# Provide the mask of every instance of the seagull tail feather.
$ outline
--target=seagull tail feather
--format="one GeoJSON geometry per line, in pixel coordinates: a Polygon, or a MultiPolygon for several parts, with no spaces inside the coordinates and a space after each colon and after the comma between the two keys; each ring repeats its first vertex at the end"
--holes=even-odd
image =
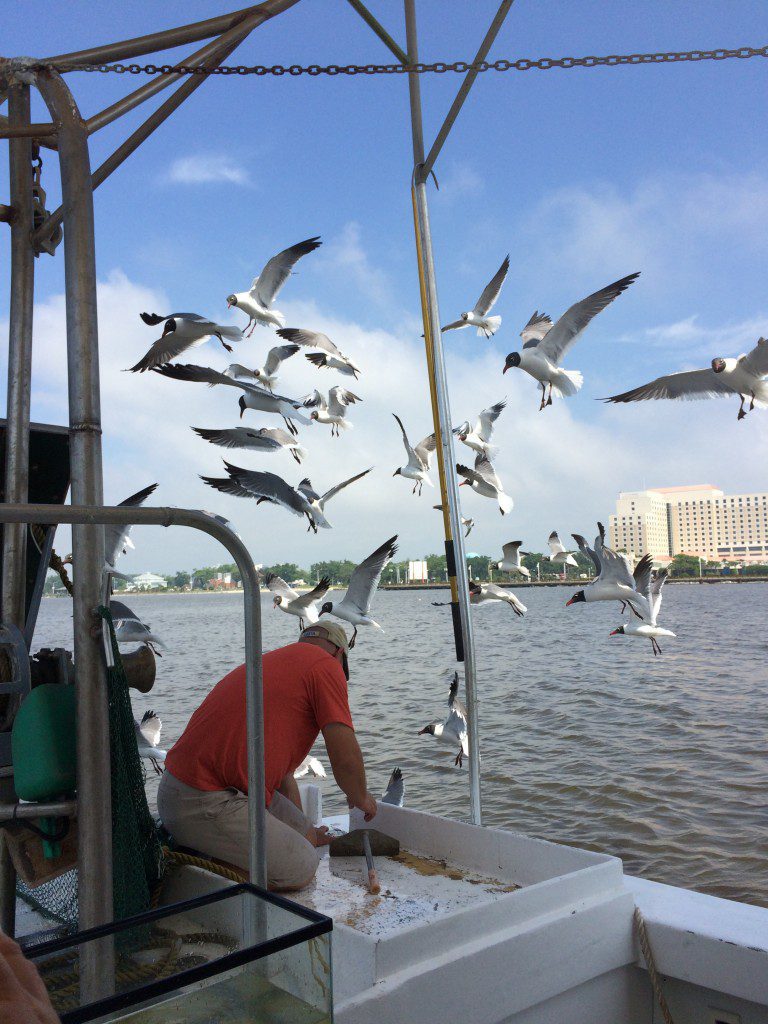
{"type": "Polygon", "coordinates": [[[501,324],[502,320],[501,316],[485,317],[485,326],[477,329],[477,335],[480,337],[489,337],[497,332],[501,324]]]}

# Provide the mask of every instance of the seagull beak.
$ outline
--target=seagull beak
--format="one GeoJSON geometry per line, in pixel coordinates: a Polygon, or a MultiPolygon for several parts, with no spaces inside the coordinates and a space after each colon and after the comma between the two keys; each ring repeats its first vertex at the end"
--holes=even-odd
{"type": "Polygon", "coordinates": [[[239,418],[242,419],[243,417],[244,412],[244,408],[242,405],[240,409],[240,414],[239,418]]]}
{"type": "Polygon", "coordinates": [[[502,372],[503,372],[504,375],[507,371],[509,367],[506,365],[505,365],[502,372]]]}
{"type": "Polygon", "coordinates": [[[228,300],[227,303],[227,307],[228,309],[231,308],[233,304],[231,300],[228,300]]]}
{"type": "Polygon", "coordinates": [[[574,603],[574,598],[570,598],[566,603],[566,608],[574,603]]]}
{"type": "Polygon", "coordinates": [[[618,630],[620,629],[614,629],[609,635],[609,636],[618,635],[620,631],[618,630]]]}
{"type": "Polygon", "coordinates": [[[459,486],[464,486],[469,484],[469,481],[465,481],[467,480],[460,482],[459,486]]]}

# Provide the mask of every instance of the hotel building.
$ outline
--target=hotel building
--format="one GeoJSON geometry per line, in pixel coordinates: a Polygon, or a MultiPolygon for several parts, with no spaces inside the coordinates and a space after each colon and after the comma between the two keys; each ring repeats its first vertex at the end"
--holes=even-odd
{"type": "Polygon", "coordinates": [[[676,554],[688,554],[715,562],[768,563],[768,493],[725,495],[722,490],[703,484],[684,487],[656,488],[635,492],[620,492],[615,513],[609,519],[609,538],[612,546],[639,555],[650,551],[658,563],[668,563],[676,554]]]}

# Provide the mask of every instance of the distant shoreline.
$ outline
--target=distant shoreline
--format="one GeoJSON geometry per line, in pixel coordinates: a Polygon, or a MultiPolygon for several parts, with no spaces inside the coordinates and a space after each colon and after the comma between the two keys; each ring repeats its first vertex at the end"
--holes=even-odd
{"type": "MultiPolygon", "coordinates": [[[[733,584],[768,583],[768,576],[734,576],[681,577],[669,577],[667,583],[676,585],[685,584],[704,585],[722,583],[733,584]]],[[[130,596],[217,596],[240,595],[244,593],[243,588],[228,590],[206,590],[198,589],[191,591],[170,590],[162,589],[115,592],[115,597],[130,596]]],[[[585,586],[592,582],[592,578],[583,580],[576,578],[565,580],[527,581],[523,580],[505,581],[492,581],[503,588],[554,587],[564,587],[585,586]]],[[[395,584],[383,584],[380,589],[386,591],[418,591],[449,590],[449,584],[445,582],[431,582],[429,583],[395,584]]],[[[63,594],[44,595],[44,599],[68,596],[63,594]]],[[[308,592],[312,586],[294,588],[299,592],[308,592]]],[[[339,584],[336,589],[345,589],[345,584],[339,584]]]]}

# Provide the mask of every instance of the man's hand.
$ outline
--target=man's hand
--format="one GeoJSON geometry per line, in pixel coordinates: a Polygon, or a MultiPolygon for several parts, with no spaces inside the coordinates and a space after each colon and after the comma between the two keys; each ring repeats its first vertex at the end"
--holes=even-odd
{"type": "Polygon", "coordinates": [[[307,840],[316,848],[329,845],[332,839],[327,826],[318,826],[320,827],[311,826],[306,836],[307,840]]]}
{"type": "Polygon", "coordinates": [[[367,791],[363,800],[355,806],[364,813],[364,818],[366,822],[370,821],[377,815],[377,803],[375,798],[367,791]]]}

